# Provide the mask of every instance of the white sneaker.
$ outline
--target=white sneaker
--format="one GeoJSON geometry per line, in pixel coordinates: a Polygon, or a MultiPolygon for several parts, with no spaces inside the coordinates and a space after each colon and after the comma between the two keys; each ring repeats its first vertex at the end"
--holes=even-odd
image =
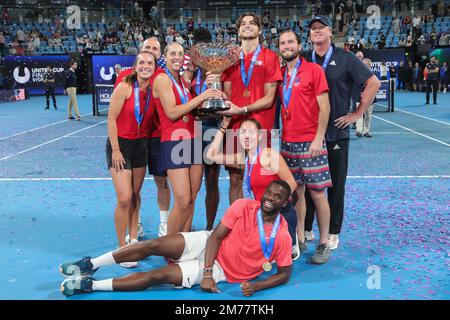
{"type": "Polygon", "coordinates": [[[136,262],[123,262],[119,264],[121,265],[120,266],[124,267],[125,268],[134,268],[138,266],[138,263],[136,262]]]}
{"type": "Polygon", "coordinates": [[[328,241],[328,246],[330,250],[334,250],[338,248],[339,243],[339,239],[338,234],[329,234],[328,241]]]}
{"type": "Polygon", "coordinates": [[[144,229],[142,223],[138,223],[138,231],[137,233],[138,239],[142,239],[143,238],[145,234],[144,229]]]}
{"type": "Polygon", "coordinates": [[[126,245],[130,244],[130,238],[129,234],[127,234],[125,240],[125,245],[126,245]]]}
{"type": "Polygon", "coordinates": [[[292,260],[294,261],[301,257],[301,252],[300,252],[298,244],[297,244],[292,247],[292,260]]]}
{"type": "Polygon", "coordinates": [[[305,237],[307,241],[313,241],[315,239],[315,235],[314,235],[313,231],[305,231],[305,237]]]}
{"type": "Polygon", "coordinates": [[[167,235],[167,223],[161,222],[159,228],[158,237],[162,237],[167,235]]]}

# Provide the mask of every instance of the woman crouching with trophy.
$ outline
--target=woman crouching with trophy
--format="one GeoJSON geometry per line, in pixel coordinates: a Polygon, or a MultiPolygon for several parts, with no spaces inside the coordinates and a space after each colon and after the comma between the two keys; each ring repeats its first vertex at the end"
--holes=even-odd
{"type": "MultiPolygon", "coordinates": [[[[193,99],[190,93],[190,87],[179,74],[184,58],[184,51],[182,46],[175,42],[165,47],[164,54],[166,62],[165,72],[158,75],[154,81],[153,92],[157,110],[160,119],[161,141],[160,170],[167,172],[174,197],[174,204],[169,214],[167,235],[190,231],[193,217],[195,200],[201,185],[202,177],[202,160],[200,156],[199,161],[194,161],[194,148],[196,139],[200,138],[194,131],[194,109],[206,100],[213,99],[218,99],[222,98],[222,91],[215,89],[208,89],[193,99]]],[[[201,152],[201,141],[197,141],[200,145],[201,152]]]]}

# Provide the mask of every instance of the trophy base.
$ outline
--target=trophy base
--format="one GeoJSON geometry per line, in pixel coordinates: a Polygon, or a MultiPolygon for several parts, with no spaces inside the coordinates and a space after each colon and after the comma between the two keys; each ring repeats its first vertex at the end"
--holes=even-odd
{"type": "Polygon", "coordinates": [[[229,110],[231,108],[230,107],[226,105],[224,100],[220,99],[211,99],[206,101],[197,109],[197,113],[196,115],[201,118],[217,118],[221,116],[217,113],[217,112],[229,110]]]}

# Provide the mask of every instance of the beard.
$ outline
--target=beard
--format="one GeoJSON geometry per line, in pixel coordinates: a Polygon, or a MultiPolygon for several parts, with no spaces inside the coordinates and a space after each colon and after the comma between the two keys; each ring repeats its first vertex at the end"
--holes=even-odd
{"type": "Polygon", "coordinates": [[[244,35],[240,36],[241,40],[254,40],[258,38],[259,36],[259,34],[255,35],[257,36],[250,35],[252,36],[246,36],[244,35]]]}
{"type": "Polygon", "coordinates": [[[281,57],[287,62],[289,62],[295,59],[299,56],[299,52],[297,51],[295,52],[291,55],[287,57],[285,57],[282,53],[281,57]]]}

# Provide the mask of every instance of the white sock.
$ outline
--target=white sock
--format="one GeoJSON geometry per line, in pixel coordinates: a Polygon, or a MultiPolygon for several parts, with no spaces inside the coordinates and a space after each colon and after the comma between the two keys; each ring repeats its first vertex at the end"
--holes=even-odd
{"type": "Polygon", "coordinates": [[[113,256],[113,251],[112,251],[93,259],[91,259],[91,263],[93,264],[93,269],[96,269],[103,266],[111,265],[116,264],[116,263],[113,256]]]}
{"type": "Polygon", "coordinates": [[[113,279],[111,278],[109,279],[98,281],[93,281],[92,288],[93,291],[113,291],[113,279]]]}
{"type": "Polygon", "coordinates": [[[160,211],[160,222],[163,223],[167,223],[168,219],[169,211],[160,211]]]}

